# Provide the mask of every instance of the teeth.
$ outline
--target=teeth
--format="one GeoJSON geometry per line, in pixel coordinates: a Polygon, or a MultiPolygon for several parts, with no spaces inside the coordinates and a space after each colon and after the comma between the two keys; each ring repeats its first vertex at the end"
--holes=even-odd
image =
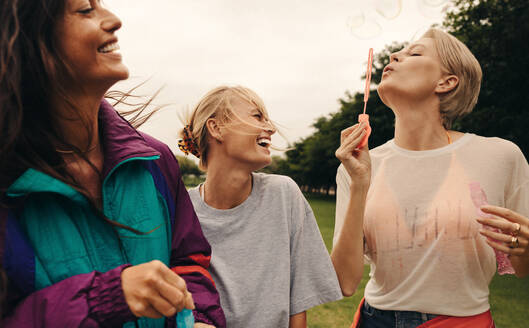
{"type": "Polygon", "coordinates": [[[120,49],[119,46],[117,42],[113,42],[115,43],[108,44],[103,47],[99,48],[98,51],[102,53],[106,53],[118,50],[120,49]]]}
{"type": "Polygon", "coordinates": [[[259,138],[258,140],[257,138],[257,143],[261,146],[267,146],[271,144],[271,141],[269,139],[265,138],[259,138]]]}

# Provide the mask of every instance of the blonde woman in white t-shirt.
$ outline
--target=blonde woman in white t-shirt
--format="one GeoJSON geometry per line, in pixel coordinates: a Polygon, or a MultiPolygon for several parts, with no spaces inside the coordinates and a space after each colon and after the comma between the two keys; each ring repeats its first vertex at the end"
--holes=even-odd
{"type": "Polygon", "coordinates": [[[354,293],[362,277],[364,257],[371,266],[370,278],[365,290],[365,298],[355,316],[354,327],[495,327],[489,309],[488,286],[498,267],[499,273],[516,273],[519,277],[529,274],[528,238],[529,234],[529,166],[520,149],[509,141],[449,130],[453,121],[471,111],[477,102],[482,74],[479,63],[465,45],[452,36],[439,30],[431,29],[409,46],[391,55],[390,63],[385,67],[378,90],[381,99],[395,114],[395,138],[370,151],[355,149],[364,135],[363,126],[354,126],[342,132],[342,143],[336,154],[342,163],[337,172],[337,201],[334,245],[331,257],[338,275],[343,294],[347,296],[354,293]],[[502,229],[496,232],[489,232],[482,223],[502,229]],[[506,218],[488,219],[487,212],[506,218]],[[500,207],[482,208],[486,203],[500,207]],[[485,237],[494,237],[497,241],[490,241],[485,237]],[[503,214],[508,208],[510,215],[503,214]]]}

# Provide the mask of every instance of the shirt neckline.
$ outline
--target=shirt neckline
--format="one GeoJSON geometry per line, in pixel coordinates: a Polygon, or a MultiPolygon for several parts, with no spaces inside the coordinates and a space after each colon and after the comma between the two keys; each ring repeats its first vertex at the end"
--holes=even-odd
{"type": "Polygon", "coordinates": [[[416,150],[409,150],[396,145],[394,139],[388,141],[390,147],[398,153],[406,156],[413,157],[430,157],[448,153],[462,146],[472,139],[476,135],[471,133],[465,133],[463,136],[454,142],[445,146],[439,148],[428,150],[414,151],[416,150]]]}
{"type": "Polygon", "coordinates": [[[235,212],[242,210],[251,204],[256,196],[259,182],[259,175],[252,171],[253,181],[252,190],[247,198],[240,204],[233,208],[229,209],[218,209],[211,206],[206,203],[202,198],[200,194],[200,187],[202,184],[194,188],[197,198],[199,202],[200,206],[208,212],[215,215],[230,215],[235,212]]]}

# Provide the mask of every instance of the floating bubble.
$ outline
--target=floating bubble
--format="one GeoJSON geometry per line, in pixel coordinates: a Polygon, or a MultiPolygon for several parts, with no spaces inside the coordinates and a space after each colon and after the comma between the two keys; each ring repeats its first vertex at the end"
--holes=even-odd
{"type": "Polygon", "coordinates": [[[368,18],[365,21],[361,26],[355,28],[351,28],[351,33],[356,37],[360,39],[371,39],[376,37],[381,34],[382,30],[381,26],[376,22],[376,20],[368,18]]]}
{"type": "Polygon", "coordinates": [[[442,8],[439,6],[433,6],[429,3],[437,2],[441,2],[441,0],[417,0],[417,4],[419,12],[423,15],[427,17],[434,18],[441,18],[442,16],[442,8]]]}
{"type": "Polygon", "coordinates": [[[422,0],[423,3],[428,6],[437,7],[442,5],[448,1],[449,0],[422,0]]]}
{"type": "Polygon", "coordinates": [[[375,0],[374,2],[375,6],[375,10],[382,16],[388,19],[392,19],[397,17],[400,14],[402,6],[402,0],[375,0]]]}
{"type": "Polygon", "coordinates": [[[365,22],[365,16],[363,12],[354,12],[352,16],[348,17],[347,22],[348,27],[351,28],[356,28],[362,26],[365,22]]]}

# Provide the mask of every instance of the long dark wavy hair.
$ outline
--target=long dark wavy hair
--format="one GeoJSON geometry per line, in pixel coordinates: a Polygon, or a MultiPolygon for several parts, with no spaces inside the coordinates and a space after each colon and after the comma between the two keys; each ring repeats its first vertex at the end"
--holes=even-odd
{"type": "MultiPolygon", "coordinates": [[[[69,98],[64,88],[73,78],[72,70],[61,57],[55,38],[56,23],[64,13],[66,0],[4,0],[0,6],[0,20],[3,26],[0,30],[0,184],[1,203],[5,203],[4,194],[8,187],[28,168],[36,169],[65,182],[87,196],[86,190],[66,171],[66,166],[61,154],[57,149],[70,150],[89,163],[96,172],[100,173],[88,160],[83,152],[65,139],[57,126],[55,113],[51,103],[51,95],[58,95],[86,129],[89,136],[99,131],[91,131],[91,126],[75,108],[75,101],[69,98]]],[[[132,118],[132,124],[137,127],[151,116],[155,111],[144,115],[144,111],[152,100],[153,97],[145,103],[139,104],[125,113],[132,118]]],[[[108,94],[113,100],[127,104],[126,99],[131,93],[114,91],[108,94]]]]}
{"type": "Polygon", "coordinates": [[[62,180],[72,180],[64,170],[64,162],[55,150],[59,145],[74,147],[63,140],[56,128],[53,119],[54,115],[51,103],[52,92],[66,97],[64,89],[59,81],[68,77],[68,69],[63,62],[54,39],[56,23],[64,13],[65,0],[5,0],[0,7],[0,20],[3,26],[0,32],[0,138],[0,191],[3,196],[7,188],[18,176],[28,168],[36,168],[62,180]]]}
{"type": "MultiPolygon", "coordinates": [[[[72,71],[61,57],[55,37],[56,24],[63,16],[67,0],[1,0],[0,5],[0,21],[2,25],[0,29],[0,206],[9,206],[5,194],[8,187],[28,168],[34,168],[68,184],[89,198],[89,194],[66,169],[66,165],[61,154],[57,149],[71,150],[88,163],[101,177],[101,172],[90,162],[82,151],[66,140],[57,127],[56,114],[51,103],[52,95],[58,95],[71,110],[73,115],[78,115],[79,120],[90,136],[99,131],[90,131],[90,125],[75,109],[75,102],[69,98],[64,87],[73,77],[72,71]]],[[[153,97],[146,102],[127,112],[136,122],[136,127],[148,119],[155,111],[147,114],[142,113],[153,97]]],[[[109,95],[118,102],[127,103],[126,99],[130,92],[114,92],[109,95]]],[[[106,218],[93,203],[94,207],[103,219],[114,225],[139,233],[144,234],[106,218]]],[[[0,272],[0,287],[4,286],[5,275],[0,272]]],[[[0,288],[0,297],[4,289],[0,288]]]]}

